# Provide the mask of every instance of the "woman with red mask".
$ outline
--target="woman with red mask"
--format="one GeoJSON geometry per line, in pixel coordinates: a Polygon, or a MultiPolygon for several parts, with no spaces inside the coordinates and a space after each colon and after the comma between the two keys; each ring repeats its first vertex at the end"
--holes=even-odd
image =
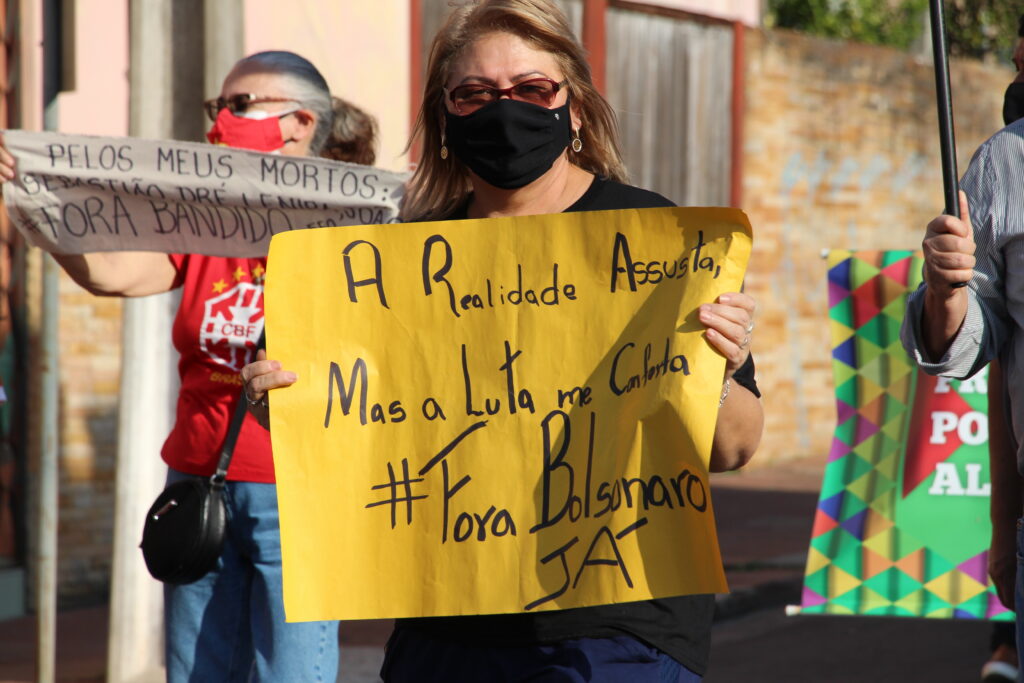
{"type": "MultiPolygon", "coordinates": [[[[194,584],[164,586],[167,681],[335,681],[338,664],[337,622],[285,623],[282,597],[280,543],[274,473],[269,435],[249,416],[240,432],[228,473],[226,492],[228,524],[225,546],[215,569],[194,584]]],[[[214,471],[231,416],[240,396],[239,370],[252,359],[263,328],[263,287],[266,258],[234,258],[137,252],[116,252],[54,256],[76,282],[94,294],[108,296],[141,296],[182,288],[182,298],[171,336],[180,353],[181,384],[175,424],[161,451],[169,467],[168,484],[189,476],[210,476],[214,471]]],[[[325,79],[311,63],[292,52],[260,52],[239,61],[225,79],[220,95],[204,104],[213,124],[207,136],[211,143],[294,156],[317,156],[365,164],[374,163],[375,123],[356,107],[331,96],[325,79]]],[[[0,143],[0,182],[14,178],[14,160],[0,143]]]]}

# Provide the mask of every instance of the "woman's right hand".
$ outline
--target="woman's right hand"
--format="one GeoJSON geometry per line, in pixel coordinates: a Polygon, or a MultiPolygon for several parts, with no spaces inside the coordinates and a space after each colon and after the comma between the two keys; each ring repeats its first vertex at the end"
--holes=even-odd
{"type": "Polygon", "coordinates": [[[264,428],[269,430],[269,401],[268,392],[272,389],[290,386],[298,379],[295,373],[283,370],[279,361],[266,359],[266,352],[261,349],[257,354],[257,360],[243,367],[241,373],[245,398],[248,404],[248,410],[264,428]]]}
{"type": "Polygon", "coordinates": [[[0,134],[0,184],[15,179],[15,161],[13,157],[7,149],[2,134],[0,134]]]}

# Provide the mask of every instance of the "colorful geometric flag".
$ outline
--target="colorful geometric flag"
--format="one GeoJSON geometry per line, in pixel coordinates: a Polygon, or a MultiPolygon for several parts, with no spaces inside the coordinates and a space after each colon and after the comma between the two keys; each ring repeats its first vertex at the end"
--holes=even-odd
{"type": "Polygon", "coordinates": [[[801,608],[802,614],[849,614],[1010,620],[1013,616],[999,602],[987,576],[987,551],[990,540],[986,371],[960,382],[920,374],[898,340],[907,294],[921,282],[921,254],[909,251],[832,251],[828,254],[828,279],[833,371],[838,421],[826,468],[811,538],[801,608]]]}

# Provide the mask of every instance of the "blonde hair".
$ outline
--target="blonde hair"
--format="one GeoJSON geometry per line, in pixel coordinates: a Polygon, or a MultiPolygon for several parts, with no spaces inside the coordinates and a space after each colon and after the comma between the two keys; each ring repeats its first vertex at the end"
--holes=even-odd
{"type": "Polygon", "coordinates": [[[496,32],[506,32],[518,37],[537,49],[550,53],[562,69],[573,106],[581,120],[580,135],[584,144],[581,153],[570,152],[570,162],[585,170],[624,183],[626,174],[619,150],[617,123],[613,109],[594,86],[584,50],[573,34],[563,13],[549,0],[477,0],[454,8],[432,43],[421,107],[407,148],[421,142],[421,160],[409,184],[402,212],[403,220],[442,219],[464,202],[470,191],[469,177],[466,168],[452,156],[441,160],[439,153],[442,143],[442,123],[445,110],[444,89],[454,63],[466,48],[483,35],[496,32]]]}

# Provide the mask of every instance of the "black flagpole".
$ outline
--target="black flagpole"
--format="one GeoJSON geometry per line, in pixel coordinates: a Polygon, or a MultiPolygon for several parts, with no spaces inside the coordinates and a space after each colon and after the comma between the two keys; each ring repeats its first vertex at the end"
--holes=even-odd
{"type": "MultiPolygon", "coordinates": [[[[952,103],[948,63],[948,50],[942,0],[930,0],[931,31],[936,88],[936,94],[943,176],[943,184],[946,214],[959,217],[959,192],[956,153],[953,122],[952,103]]],[[[967,284],[962,282],[952,286],[961,288],[967,284]]]]}
{"type": "Polygon", "coordinates": [[[948,52],[942,0],[930,0],[931,24],[931,32],[933,49],[936,89],[945,203],[945,213],[959,217],[958,182],[956,152],[954,134],[951,93],[948,64],[948,52]]]}

